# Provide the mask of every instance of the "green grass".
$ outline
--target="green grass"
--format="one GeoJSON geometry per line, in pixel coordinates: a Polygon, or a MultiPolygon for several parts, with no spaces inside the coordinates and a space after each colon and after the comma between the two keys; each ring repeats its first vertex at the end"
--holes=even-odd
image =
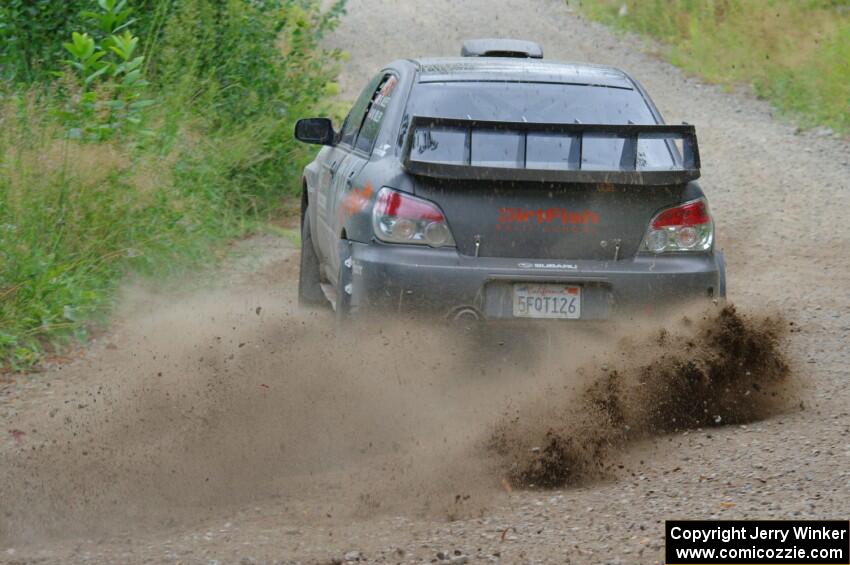
{"type": "Polygon", "coordinates": [[[838,132],[850,133],[850,4],[845,0],[580,0],[580,11],[588,17],[618,29],[636,32],[653,37],[664,44],[666,57],[674,64],[713,83],[726,85],[749,84],[759,96],[769,99],[782,113],[792,116],[805,126],[826,125],[838,132]]]}
{"type": "MultiPolygon", "coordinates": [[[[44,356],[87,338],[93,326],[105,320],[115,298],[115,291],[129,272],[163,280],[215,263],[231,239],[262,230],[300,190],[299,174],[313,150],[292,140],[295,119],[333,110],[327,94],[333,92],[338,54],[324,52],[319,46],[320,35],[332,27],[342,8],[342,1],[321,13],[318,0],[140,0],[152,21],[140,21],[145,32],[134,55],[145,53],[143,82],[124,80],[131,68],[118,69],[121,60],[87,84],[83,79],[97,72],[99,61],[73,68],[62,65],[48,78],[0,83],[0,369],[24,370],[38,363],[44,356]],[[149,101],[132,109],[132,102],[149,101]]],[[[84,28],[104,51],[110,46],[108,34],[84,28]]],[[[67,42],[71,38],[45,35],[41,41],[67,42]]],[[[78,0],[81,7],[97,7],[93,0],[78,0]]]]}
{"type": "MultiPolygon", "coordinates": [[[[0,126],[0,150],[3,166],[0,170],[0,274],[0,343],[8,363],[19,369],[38,361],[46,346],[58,346],[85,338],[90,321],[100,318],[108,309],[113,291],[125,272],[133,271],[162,277],[211,260],[215,243],[250,230],[254,220],[229,201],[232,188],[227,180],[230,163],[219,155],[229,155],[223,146],[216,152],[211,145],[223,145],[213,138],[199,145],[178,137],[166,154],[149,148],[124,147],[120,142],[90,143],[60,138],[55,125],[42,117],[49,114],[49,104],[28,103],[19,98],[5,101],[0,126]]],[[[226,144],[229,151],[238,151],[235,146],[246,140],[231,140],[226,144]]]]}

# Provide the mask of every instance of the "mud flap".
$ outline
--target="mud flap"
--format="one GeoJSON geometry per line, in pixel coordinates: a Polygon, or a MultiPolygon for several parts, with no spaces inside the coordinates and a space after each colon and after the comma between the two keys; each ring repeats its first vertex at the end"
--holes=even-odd
{"type": "Polygon", "coordinates": [[[354,282],[353,277],[353,264],[351,244],[348,240],[340,239],[338,243],[339,271],[336,288],[335,307],[336,319],[338,323],[344,323],[350,320],[355,309],[353,298],[354,290],[353,286],[354,282]]]}

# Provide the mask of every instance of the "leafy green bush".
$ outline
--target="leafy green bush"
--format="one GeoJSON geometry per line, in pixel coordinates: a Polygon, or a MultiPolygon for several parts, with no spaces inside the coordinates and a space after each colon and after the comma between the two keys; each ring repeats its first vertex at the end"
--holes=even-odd
{"type": "Polygon", "coordinates": [[[73,1],[80,9],[73,28],[49,26],[56,14],[47,2],[43,23],[31,22],[6,34],[39,30],[42,46],[30,52],[8,48],[1,54],[29,61],[22,69],[51,61],[50,72],[16,73],[15,83],[0,86],[0,364],[24,369],[67,340],[85,338],[91,322],[107,313],[117,284],[128,271],[163,276],[207,263],[215,258],[217,245],[255,228],[281,209],[285,195],[299,192],[298,173],[309,153],[291,138],[295,118],[321,112],[335,76],[335,55],[319,48],[320,35],[332,28],[344,5],[340,0],[323,13],[315,0],[139,0],[131,6],[121,0],[73,1]]]}
{"type": "Polygon", "coordinates": [[[843,132],[850,132],[850,10],[845,0],[580,0],[581,10],[588,16],[621,29],[639,32],[656,38],[668,45],[667,55],[670,61],[688,71],[720,84],[750,83],[758,95],[768,98],[781,110],[793,114],[806,125],[823,124],[843,132]]]}
{"type": "Polygon", "coordinates": [[[27,82],[46,77],[64,57],[61,41],[69,37],[72,31],[77,30],[80,22],[80,12],[92,2],[81,0],[4,0],[0,5],[0,79],[27,82]]]}
{"type": "Polygon", "coordinates": [[[131,11],[115,0],[101,0],[102,11],[83,13],[90,19],[97,22],[99,31],[103,34],[103,40],[97,41],[86,33],[72,32],[72,41],[62,44],[72,58],[68,62],[75,72],[77,90],[68,102],[68,108],[57,113],[70,127],[69,134],[73,137],[83,137],[104,141],[119,130],[141,126],[143,110],[155,102],[144,98],[145,90],[149,83],[142,75],[144,57],[136,55],[139,39],[127,28],[133,21],[128,19],[131,11]]]}

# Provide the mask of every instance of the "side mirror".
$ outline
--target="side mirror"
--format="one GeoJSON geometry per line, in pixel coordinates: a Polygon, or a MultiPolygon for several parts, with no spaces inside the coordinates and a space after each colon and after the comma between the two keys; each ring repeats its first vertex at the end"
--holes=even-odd
{"type": "Polygon", "coordinates": [[[336,134],[333,128],[332,121],[327,118],[308,118],[298,120],[295,126],[295,138],[300,141],[307,143],[325,145],[333,145],[336,134]]]}

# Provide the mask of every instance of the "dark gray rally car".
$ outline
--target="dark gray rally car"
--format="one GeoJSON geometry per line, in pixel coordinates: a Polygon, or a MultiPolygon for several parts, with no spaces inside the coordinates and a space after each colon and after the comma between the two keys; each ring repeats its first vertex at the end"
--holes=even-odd
{"type": "Polygon", "coordinates": [[[699,178],[699,155],[693,126],[666,124],[643,88],[623,71],[608,67],[545,61],[537,44],[513,40],[477,40],[464,43],[463,57],[394,61],[368,82],[337,133],[327,118],[300,119],[294,135],[301,141],[325,145],[303,174],[302,245],[299,296],[302,305],[330,301],[340,317],[362,311],[431,312],[457,319],[530,319],[600,320],[635,312],[644,313],[695,299],[711,300],[725,297],[723,253],[715,249],[713,223],[705,196],[695,179],[699,178]]]}

